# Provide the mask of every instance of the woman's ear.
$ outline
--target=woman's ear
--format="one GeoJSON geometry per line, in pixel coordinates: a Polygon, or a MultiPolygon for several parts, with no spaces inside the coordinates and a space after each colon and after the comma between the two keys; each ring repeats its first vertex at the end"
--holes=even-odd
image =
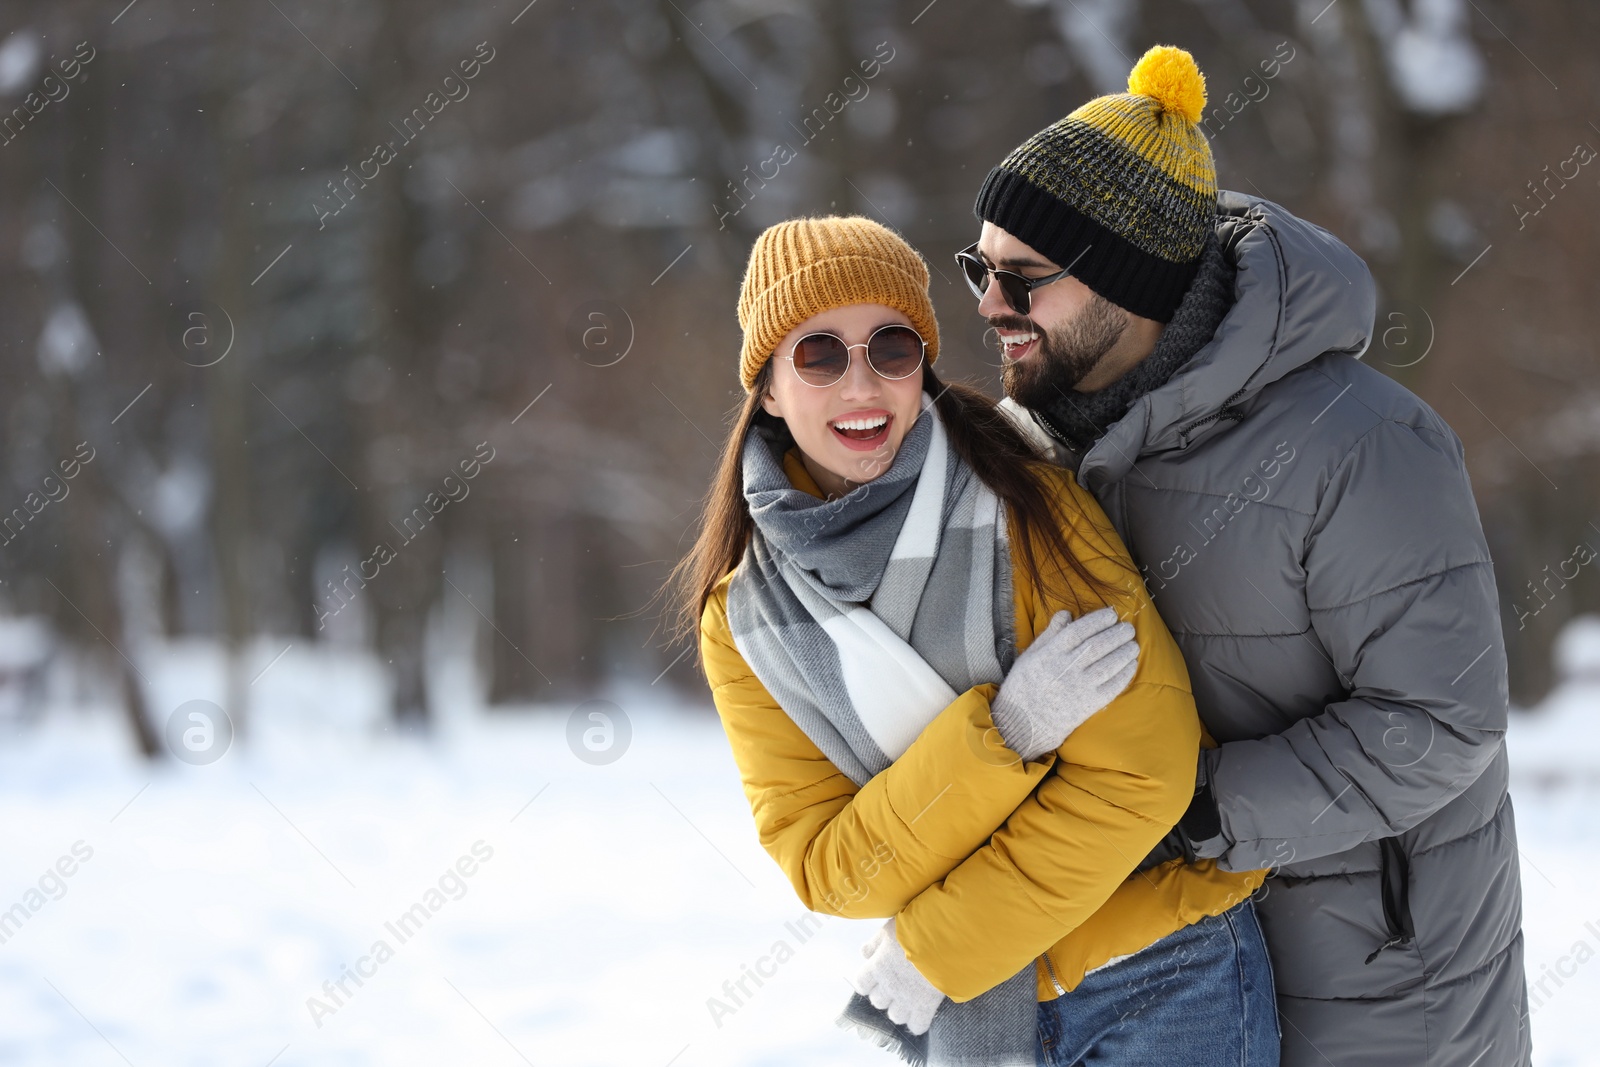
{"type": "Polygon", "coordinates": [[[768,414],[779,418],[783,417],[780,405],[768,385],[760,397],[761,406],[768,414]]]}

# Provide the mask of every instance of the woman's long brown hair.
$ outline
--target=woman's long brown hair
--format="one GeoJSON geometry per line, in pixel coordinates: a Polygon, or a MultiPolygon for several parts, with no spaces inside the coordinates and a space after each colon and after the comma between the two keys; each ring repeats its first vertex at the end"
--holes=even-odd
{"type": "MultiPolygon", "coordinates": [[[[1043,478],[1051,463],[1037,454],[993,399],[974,387],[960,382],[942,383],[925,364],[922,390],[933,396],[953,451],[1001,501],[1023,535],[1013,549],[1020,548],[1023,569],[1036,589],[1050,589],[1036,544],[1090,588],[1108,599],[1116,590],[1090,571],[1073,553],[1063,532],[1072,522],[1043,478]]],[[[740,408],[726,440],[714,479],[703,505],[701,530],[690,552],[676,566],[659,593],[671,596],[669,618],[673,642],[693,639],[699,655],[698,629],[705,605],[716,586],[741,561],[754,527],[742,487],[742,452],[745,439],[758,420],[781,421],[761,408],[760,399],[770,387],[773,361],[765,363],[740,408]]],[[[1074,590],[1063,589],[1079,611],[1083,607],[1074,590]]]]}

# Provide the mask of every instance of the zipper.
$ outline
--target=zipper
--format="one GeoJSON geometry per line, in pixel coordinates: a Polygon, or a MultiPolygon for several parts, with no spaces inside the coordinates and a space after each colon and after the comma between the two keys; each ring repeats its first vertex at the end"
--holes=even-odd
{"type": "Polygon", "coordinates": [[[1038,425],[1054,440],[1067,451],[1070,456],[1077,456],[1077,450],[1060,431],[1055,428],[1043,414],[1033,409],[1029,409],[1030,414],[1038,425]]]}
{"type": "Polygon", "coordinates": [[[1209,424],[1223,417],[1242,421],[1243,416],[1240,412],[1228,410],[1231,405],[1246,392],[1246,387],[1241,387],[1220,406],[1218,411],[1210,415],[1194,421],[1180,428],[1180,448],[1187,448],[1189,435],[1198,428],[1209,424]]]}
{"type": "Polygon", "coordinates": [[[1047,951],[1038,958],[1043,960],[1053,986],[1058,996],[1064,995],[1068,992],[1060,983],[1052,965],[1047,951]]]}
{"type": "Polygon", "coordinates": [[[1365,963],[1371,964],[1383,950],[1409,944],[1414,936],[1414,924],[1409,905],[1409,859],[1397,837],[1380,839],[1380,886],[1384,919],[1390,936],[1366,958],[1365,963]]]}

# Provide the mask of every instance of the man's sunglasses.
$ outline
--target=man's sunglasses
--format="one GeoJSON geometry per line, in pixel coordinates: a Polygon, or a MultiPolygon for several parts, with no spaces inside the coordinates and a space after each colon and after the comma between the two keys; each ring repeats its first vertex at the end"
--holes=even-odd
{"type": "Polygon", "coordinates": [[[802,381],[817,387],[830,386],[842,379],[848,369],[851,349],[865,348],[868,365],[881,377],[892,380],[906,378],[918,370],[923,362],[925,343],[916,330],[901,324],[889,324],[876,329],[865,343],[850,345],[832,333],[820,332],[804,335],[792,345],[790,353],[776,356],[789,360],[802,381]]]}
{"type": "Polygon", "coordinates": [[[1017,272],[990,267],[977,255],[978,243],[976,242],[954,255],[971,291],[981,301],[987,290],[991,276],[999,283],[1002,296],[1008,306],[1019,315],[1029,315],[1031,306],[1031,293],[1034,289],[1054,282],[1066,276],[1092,245],[1085,248],[1067,268],[1038,278],[1029,278],[1017,272]]]}

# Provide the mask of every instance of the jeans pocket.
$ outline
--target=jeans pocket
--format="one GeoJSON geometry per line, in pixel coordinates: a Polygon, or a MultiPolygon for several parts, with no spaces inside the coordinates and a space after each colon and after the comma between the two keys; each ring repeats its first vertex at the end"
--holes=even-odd
{"type": "Polygon", "coordinates": [[[1037,1021],[1037,1032],[1041,1064],[1051,1064],[1050,1050],[1059,1038],[1057,1014],[1058,1004],[1060,998],[1054,1001],[1039,1002],[1036,1013],[1037,1021]]]}
{"type": "Polygon", "coordinates": [[[1276,986],[1272,960],[1253,900],[1247,898],[1243,905],[1248,910],[1248,919],[1254,934],[1254,939],[1259,949],[1273,1010],[1272,1014],[1275,1031],[1280,1042],[1282,1038],[1281,1018],[1276,1008],[1276,986]]]}

